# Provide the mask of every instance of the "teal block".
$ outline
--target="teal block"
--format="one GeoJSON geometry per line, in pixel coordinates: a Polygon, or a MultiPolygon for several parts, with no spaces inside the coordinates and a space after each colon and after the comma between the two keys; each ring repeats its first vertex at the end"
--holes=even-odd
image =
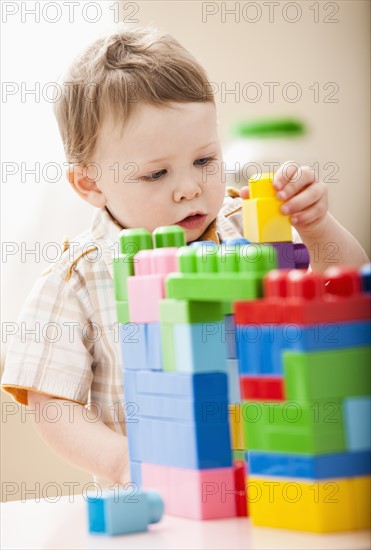
{"type": "Polygon", "coordinates": [[[223,336],[223,322],[211,322],[209,323],[179,324],[174,324],[174,332],[176,363],[176,370],[179,372],[207,372],[218,371],[227,372],[225,335],[223,336]]]}
{"type": "Polygon", "coordinates": [[[344,413],[344,420],[346,444],[348,450],[353,451],[371,450],[371,397],[355,397],[353,398],[346,398],[343,403],[344,413]]]}
{"type": "Polygon", "coordinates": [[[301,352],[285,351],[283,355],[286,393],[287,398],[291,400],[307,401],[330,398],[343,398],[357,396],[364,396],[370,394],[370,368],[371,350],[369,346],[351,348],[339,348],[335,350],[315,352],[301,352]]]}

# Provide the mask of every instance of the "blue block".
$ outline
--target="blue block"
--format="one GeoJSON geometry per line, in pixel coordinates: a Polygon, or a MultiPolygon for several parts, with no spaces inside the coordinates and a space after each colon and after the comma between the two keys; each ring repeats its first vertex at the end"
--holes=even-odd
{"type": "Polygon", "coordinates": [[[119,331],[123,369],[126,370],[144,370],[148,368],[147,361],[147,350],[146,325],[142,323],[128,323],[119,325],[119,331]]]}
{"type": "Polygon", "coordinates": [[[147,332],[146,334],[147,340],[147,364],[149,369],[159,371],[163,370],[162,357],[161,332],[160,327],[160,323],[149,323],[146,328],[147,332]]]}
{"type": "Polygon", "coordinates": [[[370,475],[371,471],[371,455],[370,451],[363,451],[339,453],[334,453],[322,455],[309,455],[271,452],[257,451],[249,451],[246,453],[249,464],[249,474],[263,475],[266,476],[291,477],[305,479],[312,479],[316,480],[370,475]]]}
{"type": "Polygon", "coordinates": [[[135,403],[137,395],[136,386],[136,370],[125,370],[123,374],[124,401],[125,410],[128,403],[135,403]]]}
{"type": "Polygon", "coordinates": [[[142,425],[140,417],[136,418],[128,418],[125,424],[126,429],[126,433],[128,441],[129,456],[131,461],[140,461],[143,453],[143,442],[142,425]]]}
{"type": "Polygon", "coordinates": [[[176,370],[179,372],[226,372],[226,347],[223,335],[223,322],[209,322],[207,323],[198,323],[186,324],[184,323],[174,324],[174,333],[176,360],[176,370]]]}
{"type": "Polygon", "coordinates": [[[227,348],[227,359],[237,359],[236,338],[236,329],[234,321],[234,315],[225,315],[225,337],[227,348]]]}
{"type": "Polygon", "coordinates": [[[204,399],[181,399],[178,397],[174,397],[159,395],[137,394],[137,401],[140,417],[147,417],[157,419],[170,420],[175,421],[204,422],[206,417],[213,417],[214,421],[222,421],[228,413],[228,396],[215,396],[204,399]]]}
{"type": "Polygon", "coordinates": [[[232,249],[232,247],[239,246],[243,246],[251,243],[248,239],[240,237],[236,237],[238,238],[234,238],[228,239],[222,243],[221,244],[222,247],[226,247],[228,249],[232,249]]]}
{"type": "Polygon", "coordinates": [[[367,293],[371,293],[371,263],[370,263],[363,265],[360,270],[360,273],[362,281],[362,288],[363,292],[367,293]]]}
{"type": "Polygon", "coordinates": [[[346,445],[349,450],[354,451],[368,450],[371,449],[371,397],[354,397],[344,399],[343,403],[343,407],[345,434],[346,445]]]}
{"type": "Polygon", "coordinates": [[[316,351],[369,345],[371,341],[371,323],[367,321],[351,321],[310,325],[306,326],[295,324],[285,324],[249,325],[236,327],[237,353],[239,360],[239,366],[240,374],[255,375],[283,375],[283,351],[287,350],[304,351],[316,351]]]}
{"type": "Polygon", "coordinates": [[[228,359],[227,362],[228,384],[228,398],[230,404],[240,403],[241,401],[240,384],[239,367],[237,359],[228,359]]]}
{"type": "Polygon", "coordinates": [[[155,491],[134,491],[132,487],[128,489],[121,488],[117,491],[104,491],[100,497],[93,497],[88,495],[87,500],[88,505],[89,531],[94,534],[117,535],[147,531],[148,524],[157,522],[161,519],[164,509],[163,499],[155,491]]]}
{"type": "Polygon", "coordinates": [[[232,458],[230,437],[228,419],[223,423],[214,423],[207,421],[202,423],[178,422],[141,418],[140,422],[144,442],[143,447],[142,461],[154,464],[193,469],[203,469],[227,467],[232,466],[232,458]]]}
{"type": "Polygon", "coordinates": [[[136,487],[140,488],[142,485],[142,463],[138,461],[135,461],[131,460],[130,463],[130,475],[131,483],[135,485],[136,487]]]}
{"type": "Polygon", "coordinates": [[[141,394],[161,395],[166,396],[199,400],[213,399],[216,396],[228,396],[228,391],[227,374],[222,372],[208,373],[189,373],[142,371],[135,372],[135,392],[141,394]]]}

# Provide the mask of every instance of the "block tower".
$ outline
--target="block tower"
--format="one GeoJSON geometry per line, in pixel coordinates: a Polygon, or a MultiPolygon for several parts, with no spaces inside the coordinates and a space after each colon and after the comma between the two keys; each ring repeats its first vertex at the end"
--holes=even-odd
{"type": "Polygon", "coordinates": [[[246,240],[229,242],[217,246],[212,242],[196,243],[186,248],[182,227],[160,228],[151,235],[143,230],[124,230],[120,238],[122,254],[114,260],[115,290],[122,349],[127,424],[132,480],[145,489],[157,489],[165,500],[166,513],[200,519],[228,517],[247,514],[248,502],[254,524],[317,531],[328,531],[362,528],[367,524],[364,508],[370,476],[370,446],[366,436],[367,426],[365,413],[370,405],[367,360],[370,351],[369,318],[370,299],[365,293],[369,287],[369,271],[364,273],[362,291],[358,272],[347,269],[333,269],[324,276],[290,268],[307,267],[308,254],[303,246],[292,243],[287,219],[280,214],[269,177],[263,176],[260,181],[250,182],[250,198],[243,204],[246,240]],[[345,522],[349,497],[356,497],[361,505],[354,508],[345,522]],[[339,503],[333,502],[329,486],[339,493],[339,503]],[[296,502],[291,493],[294,487],[300,496],[296,502]],[[278,494],[266,493],[278,487],[278,494]]]}

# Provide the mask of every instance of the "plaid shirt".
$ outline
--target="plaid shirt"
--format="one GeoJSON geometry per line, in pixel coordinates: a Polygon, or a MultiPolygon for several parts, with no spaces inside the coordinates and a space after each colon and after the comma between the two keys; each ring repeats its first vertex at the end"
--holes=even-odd
{"type": "MultiPolygon", "coordinates": [[[[91,228],[74,239],[51,270],[36,281],[24,305],[17,321],[20,329],[10,342],[2,382],[2,389],[7,392],[19,403],[28,405],[28,389],[84,405],[94,403],[100,419],[109,427],[118,433],[125,434],[124,412],[122,406],[124,399],[121,357],[113,287],[112,255],[118,252],[118,238],[121,229],[104,208],[95,212],[91,228]]],[[[209,227],[200,240],[211,238],[219,242],[242,235],[241,198],[226,197],[222,208],[216,220],[209,227]]]]}

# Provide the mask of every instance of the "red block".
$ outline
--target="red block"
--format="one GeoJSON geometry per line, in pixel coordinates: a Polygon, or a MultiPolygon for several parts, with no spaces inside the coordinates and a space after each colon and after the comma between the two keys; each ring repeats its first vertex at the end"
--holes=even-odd
{"type": "Polygon", "coordinates": [[[234,461],[233,464],[235,485],[236,495],[236,513],[238,517],[244,517],[248,516],[248,511],[246,489],[246,484],[247,466],[244,461],[234,461]]]}
{"type": "Polygon", "coordinates": [[[284,381],[282,377],[264,376],[249,376],[245,375],[240,377],[241,400],[268,400],[281,401],[285,400],[284,381]]]}
{"type": "Polygon", "coordinates": [[[365,320],[370,317],[371,303],[371,297],[362,292],[360,275],[356,269],[345,267],[331,267],[323,274],[301,270],[273,270],[264,277],[264,291],[265,297],[261,300],[247,302],[236,302],[234,307],[235,321],[237,325],[273,323],[293,323],[306,325],[310,324],[359,320],[365,320]]]}

